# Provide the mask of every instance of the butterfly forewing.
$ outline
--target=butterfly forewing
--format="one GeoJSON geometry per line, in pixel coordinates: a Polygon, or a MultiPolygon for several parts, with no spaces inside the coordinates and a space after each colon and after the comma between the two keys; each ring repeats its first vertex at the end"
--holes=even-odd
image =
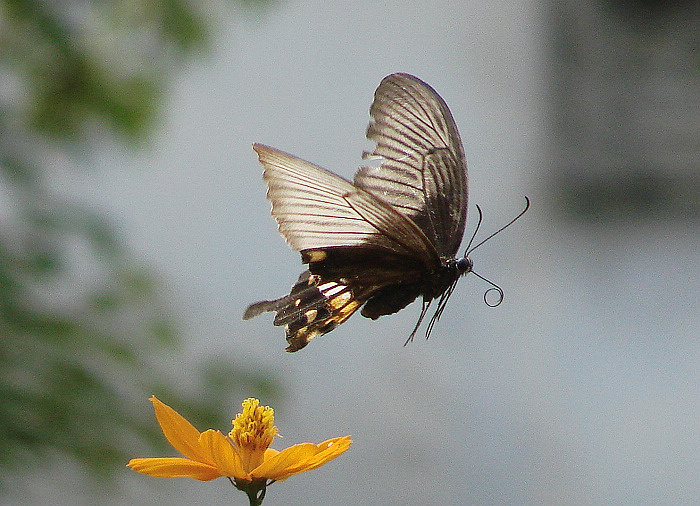
{"type": "Polygon", "coordinates": [[[273,148],[256,143],[254,147],[264,168],[263,176],[268,185],[268,198],[272,204],[272,214],[277,221],[280,232],[294,249],[298,251],[336,247],[370,246],[389,250],[398,254],[421,257],[428,262],[437,258],[433,246],[417,226],[386,203],[365,192],[344,179],[320,167],[273,148]]]}
{"type": "Polygon", "coordinates": [[[354,178],[355,185],[380,197],[417,224],[429,239],[441,257],[453,257],[461,242],[466,221],[467,203],[467,174],[465,157],[457,128],[448,107],[442,99],[430,86],[416,78],[405,74],[394,74],[385,78],[375,92],[375,98],[370,110],[372,121],[367,132],[367,137],[377,143],[374,152],[364,154],[366,158],[377,157],[383,159],[379,168],[363,167],[354,178]]]}

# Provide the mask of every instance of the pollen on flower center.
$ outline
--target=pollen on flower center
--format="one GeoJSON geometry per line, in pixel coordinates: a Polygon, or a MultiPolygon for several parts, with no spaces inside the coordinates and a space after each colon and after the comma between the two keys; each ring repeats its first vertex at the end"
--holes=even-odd
{"type": "Polygon", "coordinates": [[[254,452],[264,452],[272,443],[275,436],[278,432],[277,428],[274,424],[274,412],[272,408],[268,406],[259,407],[259,400],[254,398],[248,398],[242,404],[243,412],[238,414],[233,421],[233,428],[229,434],[229,436],[238,448],[254,452]]]}

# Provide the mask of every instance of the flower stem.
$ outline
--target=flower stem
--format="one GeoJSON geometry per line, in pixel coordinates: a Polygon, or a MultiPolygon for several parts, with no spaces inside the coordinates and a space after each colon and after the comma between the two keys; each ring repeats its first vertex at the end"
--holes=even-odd
{"type": "Polygon", "coordinates": [[[262,503],[266,492],[266,488],[263,488],[259,495],[257,492],[259,491],[252,489],[247,489],[246,494],[248,495],[249,501],[250,506],[260,506],[262,503]]]}
{"type": "Polygon", "coordinates": [[[250,482],[240,482],[229,477],[228,476],[229,481],[238,489],[245,492],[248,497],[250,506],[260,506],[262,503],[266,492],[266,488],[269,483],[265,480],[261,480],[250,482]]]}

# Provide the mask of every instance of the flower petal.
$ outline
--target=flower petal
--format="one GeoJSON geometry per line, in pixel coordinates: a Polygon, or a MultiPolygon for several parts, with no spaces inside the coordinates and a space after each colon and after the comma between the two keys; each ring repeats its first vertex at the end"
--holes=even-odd
{"type": "Polygon", "coordinates": [[[154,477],[168,478],[181,477],[188,477],[203,481],[208,481],[222,476],[215,467],[204,464],[183,458],[137,458],[131,460],[127,465],[133,470],[154,477]]]}
{"type": "Polygon", "coordinates": [[[304,468],[300,470],[290,470],[295,474],[299,472],[306,471],[317,468],[334,459],[347,450],[350,446],[352,442],[349,435],[344,437],[330,439],[317,445],[319,452],[305,462],[299,464],[304,468]]]}
{"type": "Polygon", "coordinates": [[[207,459],[206,453],[202,450],[199,444],[199,431],[177,412],[153,396],[150,399],[153,404],[157,419],[166,438],[174,448],[186,457],[209,465],[213,465],[212,461],[207,459]]]}
{"type": "Polygon", "coordinates": [[[270,468],[263,468],[267,461],[250,474],[254,476],[264,477],[278,481],[282,481],[293,475],[314,469],[334,459],[349,448],[352,442],[349,436],[327,440],[317,445],[306,443],[296,445],[284,450],[278,455],[270,459],[270,468]]]}
{"type": "Polygon", "coordinates": [[[251,476],[258,478],[265,478],[274,479],[289,468],[297,465],[315,455],[318,451],[317,446],[311,443],[301,443],[285,449],[270,458],[251,472],[251,476]]]}
{"type": "Polygon", "coordinates": [[[219,472],[223,475],[240,479],[248,479],[248,475],[245,471],[240,457],[230,441],[219,431],[215,431],[210,429],[201,434],[199,438],[200,445],[207,454],[208,458],[214,463],[219,472]]]}
{"type": "Polygon", "coordinates": [[[267,448],[264,454],[264,460],[267,460],[280,453],[279,451],[271,448],[267,448]]]}

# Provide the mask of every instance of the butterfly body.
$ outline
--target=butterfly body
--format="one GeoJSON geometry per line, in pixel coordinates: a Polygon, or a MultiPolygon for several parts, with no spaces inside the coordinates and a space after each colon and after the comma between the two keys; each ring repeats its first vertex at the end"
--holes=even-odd
{"type": "Polygon", "coordinates": [[[438,297],[441,301],[428,329],[439,316],[459,277],[472,269],[471,259],[455,257],[462,240],[466,218],[467,196],[467,177],[465,157],[454,120],[444,101],[429,85],[408,74],[392,74],[384,79],[377,90],[370,111],[372,120],[366,136],[377,143],[374,151],[363,156],[382,159],[380,167],[362,167],[351,182],[320,167],[273,148],[258,144],[253,145],[264,168],[263,176],[268,185],[268,195],[280,232],[308,266],[287,295],[278,299],[251,304],[244,314],[245,320],[266,311],[276,311],[275,325],[285,326],[289,352],[301,349],[311,340],[334,329],[360,308],[363,316],[373,319],[399,311],[421,296],[423,300],[422,318],[429,303],[438,297]]]}

